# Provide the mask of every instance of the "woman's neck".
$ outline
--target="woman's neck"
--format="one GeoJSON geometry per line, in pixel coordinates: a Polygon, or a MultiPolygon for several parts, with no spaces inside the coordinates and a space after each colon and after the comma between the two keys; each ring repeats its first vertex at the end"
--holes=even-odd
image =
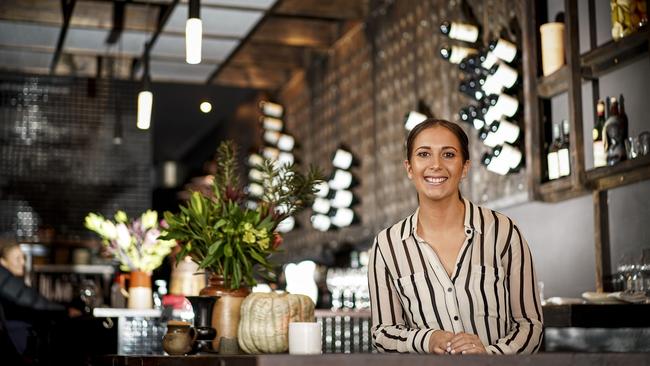
{"type": "Polygon", "coordinates": [[[424,234],[430,232],[443,232],[453,228],[462,226],[464,221],[464,213],[465,207],[464,203],[456,194],[444,200],[439,201],[425,200],[420,200],[420,207],[418,217],[418,234],[424,234]],[[426,223],[426,227],[421,224],[426,223]]]}

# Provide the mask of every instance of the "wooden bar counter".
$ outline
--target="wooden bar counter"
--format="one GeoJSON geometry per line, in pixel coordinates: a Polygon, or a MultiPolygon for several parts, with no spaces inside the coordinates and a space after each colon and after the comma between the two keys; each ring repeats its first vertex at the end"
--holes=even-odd
{"type": "Polygon", "coordinates": [[[539,353],[534,355],[494,356],[489,355],[459,356],[447,355],[443,356],[406,354],[399,355],[393,354],[328,354],[313,356],[297,356],[285,354],[271,355],[220,356],[205,355],[183,356],[103,356],[95,359],[90,365],[105,366],[204,366],[210,365],[221,366],[329,366],[333,365],[342,366],[379,366],[398,365],[421,366],[456,366],[501,365],[505,366],[514,365],[585,366],[600,365],[598,366],[646,365],[650,364],[650,353],[539,353]]]}

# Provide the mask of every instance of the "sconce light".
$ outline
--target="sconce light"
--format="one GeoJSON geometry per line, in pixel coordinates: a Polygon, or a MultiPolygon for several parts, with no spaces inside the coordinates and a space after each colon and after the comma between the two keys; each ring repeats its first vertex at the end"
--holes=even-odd
{"type": "Polygon", "coordinates": [[[137,123],[137,127],[140,129],[145,130],[149,129],[151,120],[153,101],[153,95],[150,89],[150,84],[149,63],[148,54],[146,54],[144,60],[144,70],[142,88],[138,95],[137,123]]]}
{"type": "Polygon", "coordinates": [[[189,10],[188,18],[186,22],[186,62],[189,64],[199,64],[201,60],[202,32],[202,22],[200,18],[200,0],[189,0],[188,8],[189,10]]]}

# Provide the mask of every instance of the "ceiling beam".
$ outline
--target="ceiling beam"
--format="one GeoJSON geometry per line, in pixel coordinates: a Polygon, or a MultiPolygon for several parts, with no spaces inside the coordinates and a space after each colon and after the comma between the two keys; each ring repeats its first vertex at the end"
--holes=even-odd
{"type": "Polygon", "coordinates": [[[179,2],[179,0],[173,0],[172,3],[163,8],[159,14],[159,16],[156,28],[152,36],[148,42],[146,42],[145,48],[143,54],[141,58],[136,60],[132,65],[131,76],[134,77],[142,63],[142,61],[148,58],[153,47],[164,27],[171,15],[175,7],[179,2]]]}
{"type": "Polygon", "coordinates": [[[265,12],[263,17],[248,33],[240,42],[232,52],[228,56],[224,62],[218,65],[214,72],[210,75],[206,81],[207,84],[211,84],[219,75],[222,71],[230,62],[239,51],[251,38],[257,31],[268,15],[274,11],[284,0],[277,0],[274,4],[269,10],[265,12]]]}
{"type": "Polygon", "coordinates": [[[223,70],[215,81],[215,84],[267,90],[276,90],[290,79],[293,74],[292,70],[274,70],[266,68],[252,67],[244,67],[240,68],[232,64],[223,70]]]}
{"type": "Polygon", "coordinates": [[[326,1],[318,0],[284,0],[280,6],[275,10],[274,15],[281,15],[312,16],[333,19],[345,20],[347,19],[358,20],[365,19],[368,9],[368,0],[330,0],[326,1]]]}
{"type": "Polygon", "coordinates": [[[124,28],[125,18],[125,1],[116,1],[113,5],[112,27],[110,32],[106,39],[105,43],[110,44],[115,44],[119,39],[121,35],[124,28]]]}
{"type": "Polygon", "coordinates": [[[286,45],[319,48],[328,48],[338,39],[339,24],[334,22],[318,20],[309,20],[297,18],[290,18],[271,16],[264,20],[259,29],[251,39],[256,42],[273,43],[286,45]]]}
{"type": "Polygon", "coordinates": [[[63,21],[57,42],[56,48],[54,53],[52,59],[50,66],[50,74],[54,74],[58,62],[61,55],[67,32],[75,5],[76,0],[61,0],[61,7],[63,15],[63,21]]]}

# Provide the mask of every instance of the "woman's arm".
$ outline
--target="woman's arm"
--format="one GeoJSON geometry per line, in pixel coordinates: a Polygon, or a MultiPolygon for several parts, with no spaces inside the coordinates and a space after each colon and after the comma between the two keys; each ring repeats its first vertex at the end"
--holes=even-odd
{"type": "Polygon", "coordinates": [[[0,300],[2,300],[12,304],[26,309],[35,310],[41,310],[59,312],[63,313],[66,309],[63,305],[49,301],[34,289],[25,285],[21,279],[13,275],[7,270],[4,267],[0,266],[0,300]]]}
{"type": "Polygon", "coordinates": [[[543,334],[543,322],[542,309],[537,287],[537,281],[530,250],[526,241],[522,236],[517,226],[514,224],[514,231],[510,242],[504,250],[504,254],[501,260],[506,272],[506,285],[509,290],[510,319],[511,321],[509,334],[486,347],[488,353],[503,354],[528,354],[536,352],[541,345],[543,334]]]}
{"type": "Polygon", "coordinates": [[[386,267],[386,263],[376,240],[370,252],[368,277],[371,302],[372,330],[373,343],[379,352],[420,353],[429,353],[429,340],[435,329],[410,329],[406,324],[404,312],[390,274],[386,267]]]}

